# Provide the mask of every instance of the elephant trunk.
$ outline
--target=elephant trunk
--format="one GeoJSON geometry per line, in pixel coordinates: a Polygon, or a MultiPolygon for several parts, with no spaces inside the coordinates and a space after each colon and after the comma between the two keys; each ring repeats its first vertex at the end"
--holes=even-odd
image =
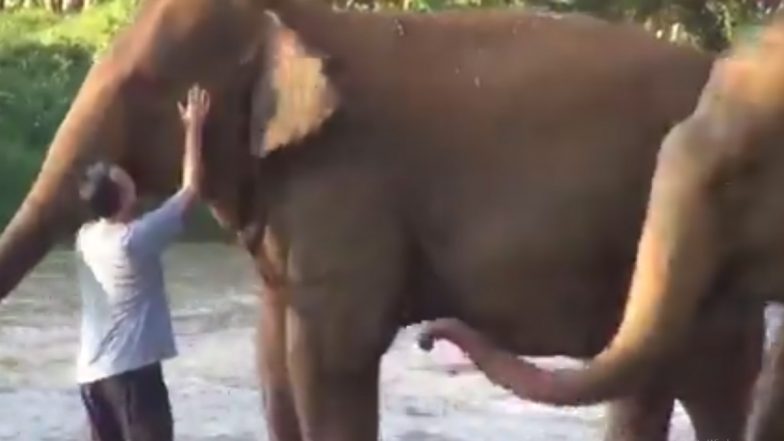
{"type": "Polygon", "coordinates": [[[55,136],[36,179],[21,205],[0,237],[0,300],[6,297],[62,236],[74,232],[83,213],[78,202],[78,179],[87,162],[100,156],[116,157],[117,142],[106,135],[116,133],[117,113],[113,98],[116,88],[109,77],[105,63],[94,65],[87,77],[86,86],[81,89],[55,136]]]}
{"type": "Polygon", "coordinates": [[[42,258],[53,245],[60,233],[61,229],[73,225],[72,200],[65,192],[48,182],[64,181],[61,177],[57,177],[54,172],[41,173],[36,183],[0,237],[0,299],[3,299],[42,258]]]}
{"type": "Polygon", "coordinates": [[[492,381],[508,388],[521,398],[556,405],[586,405],[620,397],[638,385],[677,343],[686,332],[719,262],[719,253],[714,214],[710,210],[709,188],[717,166],[705,149],[711,145],[701,138],[704,131],[694,126],[703,122],[691,119],[675,127],[666,138],[660,151],[641,239],[638,245],[637,260],[628,301],[620,328],[608,346],[584,368],[548,371],[491,347],[480,339],[468,337],[471,333],[436,330],[434,337],[450,339],[465,349],[492,381]]]}

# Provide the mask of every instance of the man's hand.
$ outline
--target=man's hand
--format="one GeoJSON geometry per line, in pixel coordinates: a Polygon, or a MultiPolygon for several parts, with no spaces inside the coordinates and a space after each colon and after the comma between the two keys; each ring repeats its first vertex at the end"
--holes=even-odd
{"type": "Polygon", "coordinates": [[[198,85],[194,85],[189,89],[185,104],[178,102],[178,107],[181,118],[186,129],[201,129],[209,111],[210,103],[209,94],[198,85]]]}
{"type": "Polygon", "coordinates": [[[194,85],[188,92],[186,104],[178,103],[179,112],[185,128],[185,147],[183,167],[182,187],[187,190],[198,193],[200,183],[202,179],[202,160],[201,156],[202,142],[202,129],[209,110],[210,99],[209,94],[198,85],[194,85]]]}

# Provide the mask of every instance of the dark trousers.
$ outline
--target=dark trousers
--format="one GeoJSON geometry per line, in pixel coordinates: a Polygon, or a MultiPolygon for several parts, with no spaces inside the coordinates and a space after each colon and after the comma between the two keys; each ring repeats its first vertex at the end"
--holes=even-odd
{"type": "Polygon", "coordinates": [[[173,424],[167,387],[164,382],[160,362],[93,382],[80,385],[81,395],[87,411],[93,441],[173,441],[173,424]]]}

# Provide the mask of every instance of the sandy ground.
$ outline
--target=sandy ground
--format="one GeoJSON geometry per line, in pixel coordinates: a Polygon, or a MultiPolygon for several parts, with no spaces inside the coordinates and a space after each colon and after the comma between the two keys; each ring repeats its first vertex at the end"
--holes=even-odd
{"type": "MultiPolygon", "coordinates": [[[[173,253],[170,283],[180,356],[165,366],[172,397],[177,435],[179,441],[215,441],[266,440],[255,378],[251,344],[254,301],[250,275],[242,258],[221,248],[195,254],[192,248],[182,247],[173,253]]],[[[581,441],[602,439],[604,406],[563,410],[518,401],[471,370],[450,376],[448,366],[466,361],[454,348],[441,343],[431,355],[418,350],[414,342],[416,328],[403,330],[382,362],[382,438],[386,441],[581,441]]],[[[73,382],[73,357],[76,351],[79,300],[74,285],[69,253],[53,253],[0,310],[0,410],[0,441],[74,441],[84,439],[84,412],[73,382]]],[[[676,407],[670,440],[694,440],[692,429],[680,406],[676,407]]],[[[539,360],[549,364],[569,364],[575,362],[562,358],[539,360]]]]}

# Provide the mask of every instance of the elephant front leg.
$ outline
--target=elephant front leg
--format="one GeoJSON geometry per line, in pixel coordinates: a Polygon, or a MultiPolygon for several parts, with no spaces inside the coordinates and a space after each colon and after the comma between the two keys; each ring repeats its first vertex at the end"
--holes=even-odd
{"type": "Polygon", "coordinates": [[[756,387],[756,395],[748,425],[746,441],[775,441],[784,440],[784,324],[777,329],[774,343],[763,371],[756,387]]]}
{"type": "Polygon", "coordinates": [[[305,441],[377,441],[379,437],[379,381],[380,359],[398,331],[393,312],[394,294],[384,288],[395,287],[394,281],[387,278],[375,279],[368,276],[373,272],[369,269],[357,274],[352,272],[344,277],[349,280],[306,282],[293,291],[286,318],[287,359],[301,432],[305,441]]]}
{"type": "Polygon", "coordinates": [[[286,362],[285,315],[285,307],[282,303],[280,289],[268,288],[261,296],[261,306],[257,323],[257,366],[262,390],[263,404],[269,441],[302,441],[299,425],[294,405],[294,400],[286,362]]]}
{"type": "Polygon", "coordinates": [[[378,441],[378,380],[380,356],[370,355],[351,341],[361,337],[363,330],[359,328],[352,330],[356,337],[348,337],[343,341],[329,342],[329,335],[337,331],[329,327],[351,327],[351,320],[346,316],[346,323],[335,323],[325,326],[303,319],[292,311],[287,317],[288,360],[301,431],[306,441],[378,441]]]}

